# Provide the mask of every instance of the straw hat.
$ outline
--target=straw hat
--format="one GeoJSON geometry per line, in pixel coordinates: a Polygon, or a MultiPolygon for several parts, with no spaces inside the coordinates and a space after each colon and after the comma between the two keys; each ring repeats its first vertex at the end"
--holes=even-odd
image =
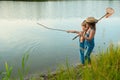
{"type": "Polygon", "coordinates": [[[89,23],[97,23],[98,20],[93,17],[88,17],[87,19],[86,17],[86,22],[89,23]]]}

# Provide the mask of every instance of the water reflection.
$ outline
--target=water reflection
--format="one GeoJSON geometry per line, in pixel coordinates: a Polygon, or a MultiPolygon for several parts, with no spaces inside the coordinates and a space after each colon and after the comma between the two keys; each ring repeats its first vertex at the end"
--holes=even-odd
{"type": "MultiPolygon", "coordinates": [[[[78,18],[78,17],[81,18],[85,18],[87,16],[92,16],[99,17],[104,14],[106,6],[107,7],[111,7],[115,9],[116,13],[117,14],[119,14],[120,13],[119,9],[120,5],[119,6],[119,1],[64,1],[58,2],[60,1],[54,2],[23,2],[25,3],[21,2],[13,2],[1,1],[0,4],[0,8],[1,12],[0,19],[31,19],[35,20],[48,18],[78,18]]],[[[115,15],[113,16],[117,17],[117,15],[115,15]]]]}

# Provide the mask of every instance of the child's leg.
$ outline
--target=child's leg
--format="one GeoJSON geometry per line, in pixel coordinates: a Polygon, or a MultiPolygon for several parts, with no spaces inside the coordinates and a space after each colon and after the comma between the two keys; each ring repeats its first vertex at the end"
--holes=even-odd
{"type": "Polygon", "coordinates": [[[80,59],[82,64],[84,65],[84,41],[82,42],[80,42],[80,59]]]}
{"type": "Polygon", "coordinates": [[[89,64],[91,64],[91,60],[90,56],[93,50],[94,46],[92,47],[87,47],[86,51],[85,52],[85,59],[87,59],[89,64]]]}

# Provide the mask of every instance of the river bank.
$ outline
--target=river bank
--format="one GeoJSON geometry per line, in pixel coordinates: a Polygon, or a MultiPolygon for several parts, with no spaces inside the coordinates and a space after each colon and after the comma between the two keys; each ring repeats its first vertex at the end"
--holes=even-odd
{"type": "MultiPolygon", "coordinates": [[[[119,74],[120,76],[120,47],[115,47],[112,45],[110,45],[108,49],[106,51],[102,51],[96,56],[97,55],[92,55],[92,63],[90,67],[87,63],[87,61],[84,67],[80,65],[76,65],[75,67],[75,65],[71,66],[66,62],[66,65],[64,66],[62,66],[55,70],[57,71],[54,72],[48,72],[48,74],[42,74],[38,76],[39,75],[35,76],[32,76],[31,79],[36,80],[94,80],[92,79],[97,80],[119,80],[120,78],[119,74]]],[[[30,80],[29,78],[28,80],[30,80]]]]}

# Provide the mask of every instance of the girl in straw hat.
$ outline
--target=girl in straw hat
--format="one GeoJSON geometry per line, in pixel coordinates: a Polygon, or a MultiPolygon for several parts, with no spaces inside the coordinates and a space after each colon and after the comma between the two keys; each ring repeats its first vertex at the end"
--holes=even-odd
{"type": "Polygon", "coordinates": [[[94,40],[94,38],[96,30],[96,25],[97,19],[96,19],[93,17],[88,17],[86,20],[86,27],[90,27],[89,28],[86,33],[84,37],[84,34],[83,37],[85,40],[85,47],[86,49],[84,53],[85,55],[85,59],[87,59],[89,64],[91,64],[91,59],[90,58],[91,52],[92,52],[95,45],[94,40]]]}
{"type": "Polygon", "coordinates": [[[81,25],[82,26],[82,30],[84,31],[80,31],[70,30],[66,31],[69,33],[75,33],[81,35],[79,36],[79,40],[80,52],[80,60],[83,66],[85,62],[84,59],[85,61],[84,56],[84,43],[85,41],[83,37],[87,31],[88,29],[88,27],[86,25],[86,21],[84,20],[81,25]]]}

